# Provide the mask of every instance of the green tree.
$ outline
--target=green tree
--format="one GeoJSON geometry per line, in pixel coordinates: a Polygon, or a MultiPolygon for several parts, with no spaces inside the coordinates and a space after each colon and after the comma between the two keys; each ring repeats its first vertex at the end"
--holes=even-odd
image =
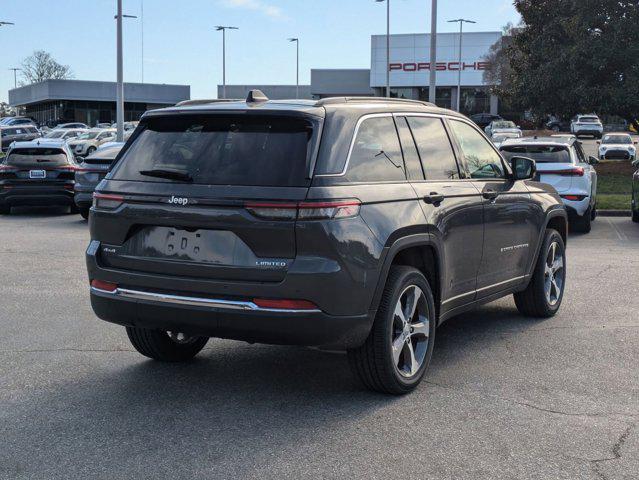
{"type": "Polygon", "coordinates": [[[515,0],[514,4],[522,17],[522,25],[513,31],[512,41],[503,51],[509,65],[500,93],[521,109],[528,109],[538,114],[551,113],[568,118],[578,113],[591,112],[621,116],[636,126],[639,115],[639,0],[515,0]]]}

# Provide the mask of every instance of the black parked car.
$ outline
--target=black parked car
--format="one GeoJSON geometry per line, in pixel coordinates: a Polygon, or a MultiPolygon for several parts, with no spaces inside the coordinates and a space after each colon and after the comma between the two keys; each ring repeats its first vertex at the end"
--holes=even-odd
{"type": "Polygon", "coordinates": [[[106,147],[102,147],[84,159],[75,172],[75,203],[82,217],[87,219],[89,215],[89,210],[92,204],[93,198],[93,193],[96,187],[108,172],[111,165],[124,145],[124,143],[114,143],[106,147]]]}
{"type": "Polygon", "coordinates": [[[476,114],[470,115],[470,119],[480,127],[484,129],[494,121],[503,120],[503,118],[499,115],[492,114],[488,113],[480,113],[476,114]]]}
{"type": "Polygon", "coordinates": [[[634,173],[633,177],[632,186],[632,201],[631,199],[632,218],[633,222],[639,223],[639,159],[634,159],[633,164],[637,169],[634,173]]]}
{"type": "Polygon", "coordinates": [[[5,152],[9,149],[10,145],[14,142],[29,141],[37,138],[41,136],[39,132],[35,126],[27,125],[25,126],[0,126],[0,143],[2,151],[5,152]]]}
{"type": "Polygon", "coordinates": [[[519,309],[525,316],[548,317],[558,312],[564,291],[567,215],[554,188],[529,180],[535,175],[535,161],[515,156],[508,164],[479,129],[464,116],[422,102],[373,98],[335,98],[316,101],[269,101],[259,92],[251,92],[247,101],[172,108],[148,112],[96,192],[90,218],[91,241],[86,254],[93,309],[100,318],[125,326],[131,343],[141,354],[163,361],[185,361],[199,353],[210,336],[275,344],[295,344],[347,350],[354,371],[368,388],[396,394],[411,391],[421,380],[432,356],[436,326],[448,318],[512,293],[519,309]]]}
{"type": "Polygon", "coordinates": [[[54,205],[69,206],[72,213],[78,213],[73,200],[74,184],[74,177],[76,166],[73,154],[64,143],[57,141],[38,140],[29,142],[20,142],[11,147],[0,165],[0,213],[8,215],[11,211],[11,207],[22,206],[49,206],[54,205]]]}

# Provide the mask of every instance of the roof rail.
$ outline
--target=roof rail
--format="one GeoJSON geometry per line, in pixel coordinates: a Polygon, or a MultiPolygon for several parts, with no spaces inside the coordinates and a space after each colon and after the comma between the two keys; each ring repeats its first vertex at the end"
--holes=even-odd
{"type": "Polygon", "coordinates": [[[418,100],[394,98],[382,97],[374,97],[363,96],[359,97],[329,97],[321,99],[316,102],[316,106],[320,106],[345,103],[353,103],[357,102],[368,103],[403,103],[416,104],[431,107],[436,107],[436,105],[428,102],[418,100]]]}

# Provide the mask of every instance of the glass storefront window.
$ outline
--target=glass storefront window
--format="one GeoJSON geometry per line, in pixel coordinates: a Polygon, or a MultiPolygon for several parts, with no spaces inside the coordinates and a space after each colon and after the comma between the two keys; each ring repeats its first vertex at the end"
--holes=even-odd
{"type": "Polygon", "coordinates": [[[478,113],[490,112],[490,94],[487,88],[467,88],[461,87],[461,112],[468,115],[478,113]]]}

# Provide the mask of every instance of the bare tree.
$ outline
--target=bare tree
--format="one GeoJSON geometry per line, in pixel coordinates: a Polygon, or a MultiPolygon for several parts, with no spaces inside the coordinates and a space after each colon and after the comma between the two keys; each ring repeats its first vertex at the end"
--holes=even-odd
{"type": "Polygon", "coordinates": [[[46,51],[38,50],[24,60],[22,64],[22,75],[24,79],[21,85],[41,82],[50,79],[68,79],[73,78],[73,74],[69,66],[60,64],[54,60],[52,56],[46,51]]]}

